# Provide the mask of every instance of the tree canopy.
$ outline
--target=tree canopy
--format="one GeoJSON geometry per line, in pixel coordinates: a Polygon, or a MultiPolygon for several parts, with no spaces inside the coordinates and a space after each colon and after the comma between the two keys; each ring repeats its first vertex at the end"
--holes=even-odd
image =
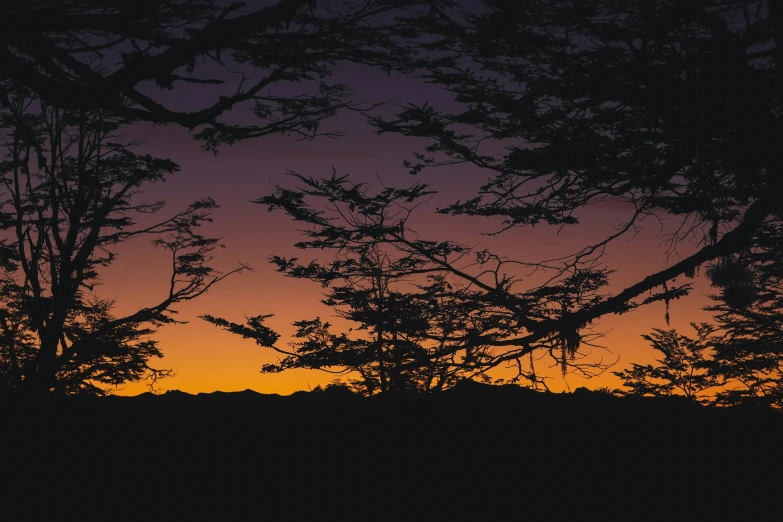
{"type": "MultiPolygon", "coordinates": [[[[464,109],[445,113],[431,105],[407,106],[394,118],[371,117],[379,131],[433,139],[433,143],[409,165],[414,173],[469,162],[490,176],[474,198],[442,208],[441,213],[501,217],[504,230],[544,223],[567,226],[578,225],[580,210],[610,198],[627,203],[630,218],[617,233],[565,260],[564,269],[592,263],[612,240],[635,231],[644,218],[677,218],[682,226],[669,238],[672,246],[690,239],[701,242],[697,252],[665,270],[651,275],[599,304],[574,314],[579,323],[635,307],[639,296],[717,257],[734,253],[750,244],[757,230],[780,206],[780,158],[774,149],[781,136],[780,51],[774,43],[783,23],[771,2],[715,1],[676,3],[666,1],[590,2],[520,2],[485,0],[479,13],[465,13],[463,21],[449,19],[429,28],[442,37],[428,47],[452,57],[422,64],[424,78],[453,93],[464,109]],[[488,147],[500,153],[479,152],[488,147]]],[[[552,322],[539,324],[536,336],[547,335],[557,326],[552,322]]]]}
{"type": "MultiPolygon", "coordinates": [[[[563,368],[575,356],[591,323],[608,314],[622,314],[657,301],[669,302],[692,291],[691,279],[700,267],[723,262],[752,247],[781,208],[781,160],[775,146],[782,136],[778,38],[783,26],[778,6],[768,1],[713,0],[682,2],[635,0],[608,2],[482,0],[477,8],[460,12],[439,11],[409,23],[427,38],[419,43],[415,75],[453,95],[457,109],[444,109],[439,102],[401,106],[395,116],[368,115],[379,134],[390,133],[430,140],[430,145],[405,162],[414,176],[463,164],[472,165],[486,182],[476,184],[474,196],[439,209],[442,214],[490,218],[501,227],[493,232],[508,235],[530,226],[578,227],[586,209],[608,200],[623,204],[629,215],[619,230],[562,258],[525,262],[483,250],[471,251],[455,241],[418,239],[406,225],[407,213],[389,220],[382,211],[402,199],[412,209],[426,197],[427,184],[415,184],[413,189],[384,188],[383,196],[369,197],[362,186],[342,177],[315,179],[299,177],[300,187],[276,187],[274,194],[258,201],[307,224],[311,240],[297,246],[342,251],[350,245],[379,244],[414,262],[415,267],[450,277],[469,288],[485,316],[503,316],[512,326],[500,336],[481,333],[478,339],[495,349],[488,366],[520,361],[537,349],[559,350],[563,368]],[[683,259],[620,290],[608,293],[612,270],[602,257],[613,241],[636,233],[645,223],[667,221],[676,224],[666,239],[669,253],[692,249],[683,259]],[[545,285],[526,287],[519,267],[533,268],[551,274],[545,285]]],[[[293,272],[329,275],[329,263],[287,267],[293,272]]],[[[451,340],[468,341],[465,334],[451,340]]]]}
{"type": "Polygon", "coordinates": [[[147,378],[155,381],[170,374],[170,370],[154,368],[150,360],[162,356],[156,341],[149,337],[160,325],[177,322],[175,305],[200,296],[219,281],[244,267],[220,275],[210,266],[213,251],[219,244],[217,239],[200,234],[199,226],[211,220],[210,213],[218,205],[208,197],[164,218],[157,218],[166,201],[144,201],[141,196],[143,187],[163,181],[179,169],[172,161],[134,152],[132,143],[123,142],[119,132],[122,121],[102,110],[63,109],[49,105],[23,91],[6,93],[5,103],[0,104],[0,137],[5,153],[0,166],[0,298],[0,393],[39,397],[79,393],[102,394],[110,387],[147,378]],[[170,282],[158,300],[130,314],[116,316],[113,301],[98,294],[101,271],[116,260],[117,245],[146,236],[171,255],[170,282]]]}
{"type": "Polygon", "coordinates": [[[366,106],[353,102],[351,87],[330,78],[339,63],[366,64],[390,70],[407,68],[416,50],[405,43],[418,35],[406,21],[450,3],[374,0],[343,2],[292,0],[247,3],[206,0],[145,0],[140,2],[79,0],[4,2],[0,26],[0,100],[7,157],[3,165],[5,195],[2,228],[8,233],[2,244],[3,287],[0,320],[3,329],[2,380],[4,391],[42,396],[63,393],[103,393],[105,386],[168,374],[147,365],[150,359],[162,355],[150,335],[158,325],[174,322],[173,305],[197,297],[223,278],[208,265],[218,240],[197,233],[216,205],[209,197],[158,223],[148,220],[163,208],[163,202],[140,202],[139,187],[161,181],[178,169],[172,161],[136,154],[119,136],[120,127],[134,122],[173,123],[189,128],[207,149],[216,150],[219,145],[271,134],[289,134],[305,139],[339,134],[319,129],[322,122],[342,109],[366,110],[366,106]],[[172,274],[167,298],[126,317],[112,316],[113,302],[92,294],[100,271],[115,259],[114,247],[121,242],[147,235],[172,254],[172,274]],[[235,106],[252,109],[252,121],[228,115],[235,106]]]}
{"type": "Polygon", "coordinates": [[[717,394],[717,403],[729,405],[749,403],[783,406],[783,225],[780,212],[760,229],[752,246],[733,256],[721,259],[711,267],[709,274],[718,292],[712,296],[713,305],[707,308],[715,314],[716,322],[724,334],[715,346],[713,372],[732,384],[717,394]]]}
{"type": "Polygon", "coordinates": [[[613,373],[623,381],[623,386],[630,389],[618,391],[623,395],[646,396],[658,397],[662,396],[681,395],[696,402],[706,402],[707,396],[720,382],[712,367],[709,352],[714,348],[715,336],[715,327],[705,323],[700,324],[692,323],[692,327],[696,332],[696,337],[692,338],[672,330],[655,329],[651,334],[643,336],[662,357],[656,360],[656,364],[648,364],[644,365],[632,363],[631,368],[613,373]]]}
{"type": "MultiPolygon", "coordinates": [[[[273,194],[256,201],[272,210],[280,210],[308,226],[301,232],[308,238],[294,245],[302,250],[331,252],[331,258],[302,261],[298,258],[271,257],[272,263],[287,276],[317,281],[327,289],[325,303],[342,309],[337,314],[360,325],[372,338],[352,342],[346,335],[322,337],[315,343],[310,336],[316,326],[320,335],[327,334],[321,321],[299,323],[299,335],[310,339],[291,353],[275,346],[278,336],[253,317],[245,326],[210,316],[204,319],[286,354],[282,364],[268,368],[277,371],[292,367],[323,368],[338,367],[358,372],[359,366],[340,358],[349,353],[371,363],[381,391],[394,391],[395,377],[382,375],[386,372],[400,372],[396,379],[416,379],[437,369],[447,378],[440,386],[453,385],[457,379],[486,376],[486,371],[508,362],[518,369],[516,380],[525,379],[537,385],[542,384],[535,371],[531,356],[534,350],[544,350],[564,371],[569,368],[592,376],[608,367],[602,359],[588,361],[579,350],[591,344],[596,334],[572,326],[560,334],[542,339],[509,356],[507,348],[519,343],[519,332],[537,320],[562,317],[564,311],[602,300],[601,290],[607,282],[605,269],[579,269],[558,282],[523,293],[516,291],[522,280],[507,271],[508,261],[485,250],[478,250],[454,240],[429,240],[421,237],[409,224],[412,214],[433,194],[427,184],[415,183],[406,189],[386,188],[373,192],[368,185],[334,173],[329,178],[313,178],[291,173],[298,187],[276,186],[273,194]]],[[[419,384],[418,391],[430,389],[419,384]]]]}
{"type": "Polygon", "coordinates": [[[333,132],[319,132],[319,124],[343,108],[366,109],[365,105],[354,102],[352,88],[331,78],[335,65],[346,63],[373,65],[389,70],[408,67],[414,51],[405,41],[417,37],[410,20],[442,7],[450,1],[366,0],[351,2],[323,0],[294,0],[239,2],[216,0],[30,0],[4,2],[0,19],[0,85],[19,84],[50,104],[72,109],[101,109],[129,120],[179,124],[191,130],[210,148],[248,138],[272,134],[291,134],[305,139],[333,132]],[[251,108],[255,118],[249,121],[227,115],[235,105],[251,108]],[[161,91],[191,91],[186,107],[161,91]]]}

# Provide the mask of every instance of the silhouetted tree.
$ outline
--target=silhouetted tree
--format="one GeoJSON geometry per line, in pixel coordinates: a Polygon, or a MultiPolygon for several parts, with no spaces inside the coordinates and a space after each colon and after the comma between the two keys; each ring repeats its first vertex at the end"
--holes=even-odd
{"type": "MultiPolygon", "coordinates": [[[[40,397],[76,393],[103,394],[108,387],[147,378],[153,381],[170,374],[169,370],[152,368],[150,359],[162,356],[156,342],[148,337],[160,325],[176,322],[174,305],[200,296],[219,281],[242,267],[222,275],[210,267],[211,253],[218,245],[218,240],[201,235],[198,230],[217,206],[211,198],[198,201],[170,217],[154,219],[166,202],[140,200],[141,187],[163,181],[179,168],[170,160],[134,153],[117,133],[122,122],[100,110],[65,110],[46,104],[20,90],[6,93],[0,105],[0,138],[6,152],[0,164],[0,232],[0,389],[3,393],[40,397]],[[153,237],[155,246],[167,250],[171,259],[170,283],[156,302],[127,315],[115,316],[112,300],[96,295],[101,270],[115,261],[117,245],[142,237],[153,237]]],[[[144,274],[127,274],[144,282],[144,274]]]]}
{"type": "MultiPolygon", "coordinates": [[[[486,346],[475,345],[469,342],[452,343],[447,338],[456,332],[479,331],[490,328],[488,323],[481,323],[475,313],[476,307],[469,294],[454,289],[442,277],[429,275],[423,282],[416,283],[416,270],[405,269],[406,259],[394,260],[370,245],[346,249],[353,257],[342,257],[343,265],[340,274],[332,273],[325,283],[330,286],[323,303],[335,307],[336,315],[359,325],[353,335],[365,334],[365,338],[351,339],[348,332],[337,336],[328,332],[329,324],[322,324],[320,320],[297,322],[297,336],[306,340],[294,344],[295,350],[278,364],[264,366],[263,371],[276,372],[291,368],[336,369],[342,373],[355,372],[360,378],[350,380],[355,390],[368,395],[387,392],[404,393],[432,392],[451,387],[460,379],[473,377],[483,371],[474,364],[485,357],[486,346]]],[[[307,270],[313,275],[314,264],[306,268],[289,259],[275,258],[280,270],[293,277],[307,277],[301,270],[307,270]]]]}
{"type": "Polygon", "coordinates": [[[766,223],[760,230],[752,247],[739,254],[720,259],[709,268],[708,274],[720,292],[712,297],[716,304],[707,309],[716,314],[717,321],[725,335],[715,346],[713,373],[728,384],[716,397],[718,403],[728,405],[752,403],[783,407],[783,222],[778,214],[774,220],[766,223]]]}
{"type": "Polygon", "coordinates": [[[653,301],[644,294],[659,290],[658,299],[669,300],[686,294],[691,286],[673,280],[681,275],[692,277],[701,264],[742,251],[753,243],[761,225],[783,206],[783,163],[777,145],[783,138],[780,71],[783,12],[779,3],[763,0],[708,0],[697,2],[673,2],[666,0],[592,1],[548,0],[540,1],[482,0],[480,9],[459,16],[423,19],[419,28],[432,34],[423,48],[433,54],[420,62],[422,77],[452,93],[460,108],[449,112],[434,105],[405,105],[395,117],[372,116],[376,130],[433,140],[408,166],[414,174],[467,162],[489,177],[476,196],[439,210],[444,214],[493,217],[502,220],[501,232],[542,223],[558,226],[578,225],[582,210],[607,199],[625,203],[629,217],[619,231],[565,258],[542,261],[539,267],[557,275],[595,266],[610,242],[636,232],[645,218],[677,220],[680,226],[668,237],[671,251],[685,240],[697,245],[696,252],[658,272],[650,274],[617,293],[551,317],[509,307],[519,317],[524,334],[506,344],[509,359],[526,353],[532,344],[561,332],[567,340],[581,327],[606,314],[623,313],[653,301]]]}
{"type": "MultiPolygon", "coordinates": [[[[337,315],[358,323],[358,328],[337,335],[331,332],[329,323],[323,323],[320,318],[295,322],[297,341],[290,344],[292,349],[279,363],[264,365],[261,373],[275,373],[294,368],[317,369],[345,375],[354,390],[365,395],[384,393],[408,394],[437,392],[449,388],[462,379],[475,377],[483,371],[473,363],[483,357],[487,346],[474,346],[464,343],[457,346],[447,341],[447,334],[460,328],[467,329],[474,317],[458,314],[471,303],[455,303],[447,284],[440,280],[421,287],[421,293],[395,291],[388,286],[392,281],[385,281],[382,290],[376,287],[359,288],[333,287],[325,302],[337,307],[337,315]]],[[[213,323],[221,325],[219,320],[209,318],[213,323]]],[[[254,337],[254,332],[245,336],[254,337]]]]}
{"type": "MultiPolygon", "coordinates": [[[[293,189],[277,186],[273,194],[257,201],[272,210],[279,209],[309,226],[302,232],[309,238],[296,244],[297,248],[332,252],[333,258],[302,263],[296,258],[272,257],[279,270],[291,277],[311,279],[329,288],[324,302],[339,309],[340,316],[360,324],[368,333],[367,339],[351,340],[346,334],[334,335],[320,320],[300,322],[297,336],[304,339],[292,352],[281,350],[286,356],[280,364],[267,366],[269,372],[295,367],[308,368],[342,367],[361,374],[363,391],[427,391],[451,386],[457,379],[484,375],[487,370],[509,362],[517,368],[518,378],[540,383],[531,362],[506,357],[504,347],[514,343],[519,330],[534,317],[550,317],[601,298],[597,291],[606,283],[604,271],[580,269],[558,283],[520,294],[513,291],[519,279],[505,273],[506,263],[502,258],[452,241],[431,241],[420,238],[408,225],[412,214],[432,193],[426,185],[417,183],[406,189],[384,188],[373,195],[366,184],[353,184],[348,177],[334,174],[329,178],[310,178],[291,173],[300,185],[293,189]]],[[[578,352],[581,342],[590,341],[591,334],[573,329],[566,335],[552,336],[529,346],[525,354],[537,349],[547,350],[556,364],[591,374],[604,369],[603,362],[584,362],[578,352]]],[[[245,326],[208,316],[207,320],[249,338],[260,337],[259,344],[273,347],[276,340],[264,325],[255,321],[245,326]]]]}
{"type": "MultiPolygon", "coordinates": [[[[336,315],[358,325],[353,331],[334,335],[320,318],[295,322],[297,331],[290,350],[279,350],[286,356],[277,364],[264,365],[262,372],[278,372],[293,368],[319,369],[349,375],[351,387],[366,395],[389,392],[402,393],[433,392],[448,388],[461,379],[474,377],[485,371],[479,363],[487,359],[487,346],[473,341],[479,339],[479,334],[506,327],[496,317],[482,316],[483,308],[474,298],[474,292],[455,288],[424,260],[408,254],[394,256],[379,248],[373,241],[351,241],[345,233],[338,246],[316,240],[297,244],[301,248],[330,249],[335,251],[335,259],[325,262],[313,261],[303,266],[297,258],[272,257],[279,271],[290,277],[313,280],[328,289],[323,302],[335,309],[336,315]],[[456,335],[464,335],[463,339],[451,340],[456,335]]],[[[342,215],[350,222],[363,221],[368,227],[372,221],[382,227],[385,220],[394,220],[407,212],[397,200],[427,195],[426,187],[415,187],[409,191],[391,191],[378,196],[373,203],[367,195],[360,209],[345,209],[342,215]]],[[[250,338],[275,341],[261,325],[240,325],[210,316],[204,316],[208,321],[250,338]]],[[[341,184],[340,178],[333,178],[329,183],[341,184]]],[[[454,246],[457,251],[466,251],[465,247],[454,246]]]]}
{"type": "Polygon", "coordinates": [[[323,0],[291,0],[239,2],[220,0],[10,0],[3,2],[0,20],[0,96],[6,84],[21,85],[49,104],[72,109],[100,109],[127,119],[178,124],[192,130],[209,148],[249,137],[283,133],[309,138],[319,135],[319,123],[341,109],[360,107],[351,101],[352,91],[347,85],[329,79],[336,64],[346,62],[382,67],[388,70],[408,67],[414,50],[405,42],[418,36],[409,21],[452,2],[441,0],[362,0],[351,2],[323,0]],[[248,121],[223,116],[238,104],[252,109],[256,119],[248,121]],[[193,102],[184,108],[159,90],[177,89],[189,92],[184,97],[193,102]]]}
{"type": "Polygon", "coordinates": [[[777,213],[761,226],[754,239],[752,246],[737,254],[720,257],[708,266],[707,275],[720,293],[710,296],[715,304],[706,308],[715,314],[716,326],[701,325],[697,327],[698,339],[691,339],[671,331],[657,330],[653,337],[645,336],[664,357],[657,366],[633,364],[631,369],[616,373],[631,390],[624,393],[642,395],[666,395],[677,390],[686,395],[685,385],[697,392],[707,386],[713,389],[708,400],[715,404],[729,406],[748,403],[779,407],[783,406],[783,270],[783,237],[780,217],[777,213]]]}
{"type": "Polygon", "coordinates": [[[680,334],[674,329],[669,330],[655,329],[651,335],[642,335],[662,357],[656,360],[656,364],[643,365],[632,363],[631,368],[612,373],[620,378],[629,390],[618,390],[619,394],[626,395],[657,397],[675,395],[682,395],[694,401],[704,403],[710,401],[709,391],[721,382],[711,371],[711,352],[715,346],[715,327],[705,323],[691,323],[697,335],[693,338],[680,334]]]}

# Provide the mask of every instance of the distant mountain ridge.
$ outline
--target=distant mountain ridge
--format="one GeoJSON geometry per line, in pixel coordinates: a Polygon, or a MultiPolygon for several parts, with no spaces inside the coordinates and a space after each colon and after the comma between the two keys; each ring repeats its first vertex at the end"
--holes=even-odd
{"type": "MultiPolygon", "coordinates": [[[[145,393],[134,396],[74,397],[39,405],[45,409],[105,413],[142,413],[176,415],[238,415],[243,416],[266,415],[339,414],[376,415],[403,413],[446,415],[460,415],[465,413],[501,415],[513,412],[535,412],[540,415],[558,412],[574,415],[616,414],[627,415],[640,415],[711,416],[751,412],[783,418],[777,411],[763,409],[703,407],[680,396],[657,398],[618,397],[602,392],[579,388],[569,393],[540,392],[514,385],[493,386],[471,381],[465,381],[437,395],[384,395],[363,397],[343,387],[331,387],[321,390],[296,392],[290,395],[266,394],[248,389],[236,392],[215,392],[192,394],[177,390],[171,390],[161,394],[145,393]]],[[[5,403],[5,407],[15,408],[14,403],[5,403]]]]}

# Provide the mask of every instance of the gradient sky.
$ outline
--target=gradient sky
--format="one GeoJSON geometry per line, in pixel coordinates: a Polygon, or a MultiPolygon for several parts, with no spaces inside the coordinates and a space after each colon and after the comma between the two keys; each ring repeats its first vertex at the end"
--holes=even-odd
{"type": "MultiPolygon", "coordinates": [[[[207,234],[222,237],[226,248],[217,252],[215,267],[228,271],[242,261],[251,264],[256,272],[235,275],[212,289],[207,295],[179,307],[179,318],[190,323],[163,327],[156,336],[166,357],[156,365],[175,369],[176,377],[160,382],[160,390],[177,389],[192,393],[252,389],[260,392],[286,394],[331,382],[334,377],[323,372],[298,370],[275,375],[260,375],[261,364],[275,361],[278,354],[202,321],[196,316],[207,313],[243,323],[243,315],[276,314],[267,323],[283,335],[279,343],[284,347],[290,339],[292,321],[319,316],[333,320],[330,309],[321,304],[321,287],[315,283],[290,279],[276,272],[267,260],[270,255],[294,255],[293,243],[300,240],[296,225],[280,212],[271,213],[249,201],[270,193],[270,183],[290,183],[283,174],[290,169],[309,176],[328,176],[332,167],[357,179],[373,182],[378,175],[388,185],[406,185],[415,181],[401,164],[426,142],[392,135],[377,136],[359,115],[348,113],[329,121],[328,128],[346,132],[342,139],[304,142],[281,136],[261,138],[223,148],[217,156],[202,149],[183,128],[137,125],[127,130],[127,136],[147,140],[140,150],[175,160],[183,169],[166,183],[146,189],[147,198],[166,197],[171,212],[205,196],[213,197],[222,207],[214,213],[214,223],[204,230],[207,234]]],[[[592,240],[604,237],[627,215],[627,208],[607,202],[584,212],[582,224],[557,234],[557,228],[544,226],[509,231],[495,238],[482,237],[479,232],[492,230],[492,222],[476,218],[438,216],[426,211],[471,195],[486,178],[486,174],[468,166],[428,171],[420,177],[440,192],[428,208],[420,211],[413,227],[425,237],[479,243],[511,258],[533,261],[574,252],[592,240]]],[[[166,289],[169,264],[166,254],[153,248],[148,240],[140,239],[122,246],[118,261],[104,273],[100,296],[117,298],[117,313],[130,312],[157,300],[166,289]]],[[[654,328],[666,328],[664,304],[657,303],[628,314],[603,318],[595,327],[607,336],[600,341],[609,351],[593,350],[594,356],[617,362],[616,371],[632,362],[650,362],[656,354],[640,336],[654,328]]],[[[356,86],[358,100],[400,103],[429,101],[437,106],[449,106],[449,97],[432,85],[356,66],[349,66],[338,69],[336,79],[356,86]]],[[[610,289],[616,291],[678,259],[667,259],[665,247],[660,247],[660,223],[650,221],[636,238],[623,238],[610,247],[605,262],[615,271],[610,289]]],[[[707,302],[708,285],[701,277],[692,296],[671,303],[671,326],[690,334],[689,322],[709,319],[701,309],[707,302]]],[[[618,379],[609,374],[588,381],[572,375],[563,380],[557,368],[551,369],[550,388],[557,390],[620,385],[618,379]]],[[[177,91],[177,102],[185,108],[198,101],[196,93],[177,91]]],[[[133,394],[146,391],[144,384],[126,386],[120,393],[133,394]]],[[[688,255],[688,245],[680,246],[680,255],[688,255]]],[[[309,251],[295,253],[308,260],[309,251]]],[[[542,360],[538,370],[550,365],[542,360]]]]}

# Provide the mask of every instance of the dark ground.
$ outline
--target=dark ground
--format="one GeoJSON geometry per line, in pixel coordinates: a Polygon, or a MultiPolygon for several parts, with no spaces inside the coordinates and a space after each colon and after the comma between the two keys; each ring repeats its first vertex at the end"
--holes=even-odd
{"type": "Polygon", "coordinates": [[[296,394],[286,397],[245,392],[190,395],[179,392],[63,402],[43,405],[4,404],[2,428],[3,468],[7,480],[2,494],[3,506],[22,509],[22,516],[5,520],[30,520],[71,513],[82,519],[145,519],[398,520],[613,519],[729,519],[736,509],[743,520],[778,519],[781,513],[783,436],[783,413],[757,409],[716,409],[697,407],[679,399],[620,399],[581,389],[572,394],[542,394],[519,388],[467,384],[445,393],[438,399],[363,399],[341,389],[296,394]]]}

